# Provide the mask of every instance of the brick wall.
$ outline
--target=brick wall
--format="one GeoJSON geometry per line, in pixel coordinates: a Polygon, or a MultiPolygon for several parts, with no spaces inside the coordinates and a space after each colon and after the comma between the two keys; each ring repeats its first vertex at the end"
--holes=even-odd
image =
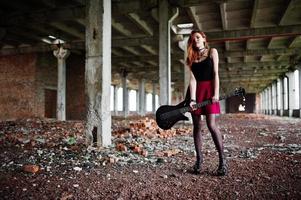
{"type": "MultiPolygon", "coordinates": [[[[4,120],[20,118],[41,117],[45,117],[45,113],[49,113],[50,110],[53,115],[53,111],[56,107],[56,98],[53,98],[53,95],[47,95],[44,93],[51,91],[52,94],[56,92],[57,82],[57,60],[50,51],[49,53],[29,54],[10,56],[6,56],[0,57],[0,120],[4,120]],[[52,107],[49,109],[44,109],[46,105],[52,107]]],[[[67,94],[66,99],[67,108],[66,109],[67,119],[84,119],[85,115],[84,86],[84,70],[85,60],[84,56],[73,55],[71,54],[66,63],[66,78],[67,82],[66,89],[67,94]]]]}
{"type": "Polygon", "coordinates": [[[66,73],[67,81],[66,85],[67,95],[66,100],[67,106],[66,111],[67,119],[72,119],[70,120],[79,119],[85,119],[86,112],[85,111],[85,75],[84,77],[85,71],[85,57],[83,54],[82,56],[78,55],[71,54],[67,59],[66,64],[66,73]]]}
{"type": "Polygon", "coordinates": [[[5,56],[0,57],[0,120],[6,120],[18,118],[31,117],[39,116],[42,113],[36,108],[37,102],[37,98],[35,93],[36,87],[35,76],[36,78],[36,55],[32,54],[23,55],[5,56]]]}

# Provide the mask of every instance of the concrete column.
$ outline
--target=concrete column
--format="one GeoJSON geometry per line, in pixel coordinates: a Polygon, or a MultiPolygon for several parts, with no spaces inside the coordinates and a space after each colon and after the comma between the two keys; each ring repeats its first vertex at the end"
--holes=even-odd
{"type": "Polygon", "coordinates": [[[288,94],[288,78],[284,77],[283,80],[283,107],[284,111],[289,109],[288,98],[289,97],[288,94]]]}
{"type": "Polygon", "coordinates": [[[97,146],[107,146],[111,144],[111,122],[110,99],[111,73],[111,0],[88,0],[86,7],[86,55],[85,78],[86,106],[87,110],[86,123],[86,127],[85,131],[87,136],[87,141],[89,145],[93,145],[96,141],[97,146]]]}
{"type": "Polygon", "coordinates": [[[273,84],[272,82],[272,90],[273,98],[272,96],[273,102],[273,114],[276,115],[277,115],[277,88],[276,90],[277,86],[275,81],[273,84]]]}
{"type": "Polygon", "coordinates": [[[273,114],[272,110],[273,112],[273,106],[272,91],[272,85],[270,85],[269,88],[269,115],[272,115],[273,114]]]}
{"type": "Polygon", "coordinates": [[[268,88],[265,88],[264,92],[264,96],[265,108],[265,114],[268,114],[268,88]]]}
{"type": "Polygon", "coordinates": [[[282,116],[283,116],[284,108],[284,80],[285,79],[281,78],[279,80],[279,101],[278,99],[279,103],[279,115],[282,116]]]}
{"type": "Polygon", "coordinates": [[[57,88],[57,108],[56,110],[57,120],[61,121],[65,121],[66,119],[66,60],[70,53],[70,51],[66,49],[65,50],[62,46],[53,52],[54,56],[57,57],[58,65],[58,69],[57,88]]]}
{"type": "Polygon", "coordinates": [[[144,116],[145,114],[145,99],[146,101],[145,96],[146,96],[145,91],[145,79],[140,79],[139,82],[139,115],[144,116]]]}
{"type": "Polygon", "coordinates": [[[157,87],[157,83],[154,81],[152,84],[153,89],[152,96],[152,112],[155,113],[156,111],[156,99],[157,87]]]}
{"type": "Polygon", "coordinates": [[[114,85],[114,115],[117,116],[118,116],[118,89],[119,89],[118,85],[114,85]]]}
{"type": "Polygon", "coordinates": [[[294,109],[298,109],[298,104],[297,106],[298,101],[297,96],[296,90],[297,91],[295,80],[295,74],[294,72],[290,72],[288,73],[287,74],[289,83],[288,86],[288,91],[289,101],[288,99],[289,107],[289,116],[292,117],[293,115],[293,111],[294,109]]]}
{"type": "Polygon", "coordinates": [[[138,115],[139,113],[139,104],[140,106],[139,97],[139,90],[140,89],[136,90],[136,111],[138,115]]]}
{"type": "Polygon", "coordinates": [[[260,107],[259,112],[260,113],[262,113],[263,106],[262,102],[263,98],[262,100],[262,94],[260,91],[259,95],[260,101],[259,109],[260,107]]]}
{"type": "Polygon", "coordinates": [[[270,89],[271,88],[267,87],[267,114],[270,115],[270,104],[271,106],[270,102],[270,98],[271,100],[270,95],[270,89]]]}
{"type": "Polygon", "coordinates": [[[125,74],[122,78],[122,82],[123,94],[123,113],[124,117],[127,117],[129,114],[129,95],[127,85],[127,77],[125,74]]]}
{"type": "Polygon", "coordinates": [[[280,81],[281,80],[277,79],[276,86],[276,109],[277,115],[279,115],[281,107],[280,102],[280,93],[281,95],[280,90],[280,81]]]}
{"type": "Polygon", "coordinates": [[[169,17],[169,9],[168,0],[160,0],[159,3],[159,79],[160,89],[159,104],[162,105],[166,105],[171,103],[171,80],[170,49],[170,36],[169,21],[168,23],[169,17]]]}
{"type": "Polygon", "coordinates": [[[299,116],[301,119],[301,64],[299,68],[298,67],[299,74],[298,78],[299,86],[299,116]]]}

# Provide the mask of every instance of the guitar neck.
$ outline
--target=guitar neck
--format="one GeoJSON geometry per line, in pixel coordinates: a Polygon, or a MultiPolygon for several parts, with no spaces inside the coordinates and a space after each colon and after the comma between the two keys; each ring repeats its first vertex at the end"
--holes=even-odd
{"type": "MultiPolygon", "coordinates": [[[[212,103],[212,100],[208,99],[210,100],[206,100],[202,102],[197,104],[193,107],[198,108],[199,108],[203,107],[212,103]]],[[[187,112],[191,110],[190,106],[186,106],[182,108],[180,108],[180,112],[183,113],[187,112]]],[[[220,97],[219,100],[220,101],[222,100],[230,97],[234,95],[232,94],[228,94],[230,95],[225,95],[220,97]]]]}

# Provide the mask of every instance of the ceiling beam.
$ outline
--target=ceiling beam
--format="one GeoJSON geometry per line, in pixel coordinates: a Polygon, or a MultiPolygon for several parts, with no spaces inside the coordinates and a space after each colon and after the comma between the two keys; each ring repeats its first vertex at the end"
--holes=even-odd
{"type": "Polygon", "coordinates": [[[288,54],[301,54],[301,48],[280,48],[278,49],[258,49],[242,51],[223,51],[219,50],[219,56],[222,57],[237,57],[252,56],[269,55],[288,54]]]}
{"type": "Polygon", "coordinates": [[[147,61],[158,60],[158,56],[154,55],[139,55],[139,57],[135,56],[123,56],[119,57],[118,55],[118,57],[114,56],[112,58],[112,62],[117,63],[125,62],[129,62],[140,61],[140,62],[147,61]]]}
{"type": "Polygon", "coordinates": [[[113,28],[125,36],[129,36],[128,37],[132,35],[131,31],[122,24],[114,20],[114,18],[111,19],[112,26],[113,28]]]}
{"type": "Polygon", "coordinates": [[[131,20],[141,28],[144,32],[150,36],[153,36],[154,34],[154,33],[153,29],[149,26],[145,20],[141,19],[141,17],[135,13],[129,13],[128,15],[131,20]]]}
{"type": "Polygon", "coordinates": [[[228,30],[228,23],[227,18],[226,7],[226,3],[222,2],[224,3],[220,3],[219,8],[220,8],[220,12],[223,28],[223,30],[228,30]]]}
{"type": "Polygon", "coordinates": [[[67,32],[67,33],[80,39],[83,40],[85,39],[85,33],[83,33],[79,31],[78,30],[68,26],[62,23],[58,22],[54,22],[50,24],[52,25],[50,26],[52,26],[65,32],[67,32]]]}
{"type": "Polygon", "coordinates": [[[298,36],[294,37],[290,42],[289,41],[288,48],[292,48],[296,43],[298,40],[301,40],[301,36],[298,36]]]}
{"type": "Polygon", "coordinates": [[[196,15],[196,11],[194,7],[189,7],[188,9],[187,7],[187,12],[194,25],[195,25],[198,30],[202,31],[202,26],[200,22],[200,20],[198,15],[196,15]]]}
{"type": "Polygon", "coordinates": [[[256,19],[258,11],[258,8],[259,0],[254,0],[253,6],[252,15],[250,23],[250,27],[253,28],[255,28],[256,19]]]}
{"type": "MultiPolygon", "coordinates": [[[[170,4],[175,5],[173,6],[188,7],[199,6],[203,4],[208,5],[208,0],[169,0],[170,4]]],[[[227,2],[234,1],[232,0],[211,0],[210,2],[216,3],[227,2]]],[[[238,0],[233,0],[236,1],[238,0]]]]}
{"type": "Polygon", "coordinates": [[[158,38],[154,37],[142,37],[140,38],[134,38],[116,39],[112,40],[112,47],[116,47],[131,46],[138,46],[143,44],[144,45],[149,45],[153,46],[154,44],[157,45],[159,45],[154,41],[158,41],[158,38]]]}
{"type": "Polygon", "coordinates": [[[53,22],[63,21],[68,20],[72,20],[76,19],[85,18],[85,8],[84,6],[80,6],[78,7],[64,8],[43,10],[23,13],[25,12],[16,13],[1,18],[0,20],[0,24],[3,26],[12,26],[31,24],[39,24],[53,22]]]}
{"type": "Polygon", "coordinates": [[[297,1],[295,0],[287,0],[288,4],[287,2],[287,6],[282,15],[279,22],[279,25],[285,25],[285,24],[286,20],[285,22],[287,16],[288,16],[293,7],[295,2],[297,1]]]}
{"type": "Polygon", "coordinates": [[[157,55],[158,53],[156,49],[155,49],[151,46],[142,44],[141,47],[150,53],[154,55],[157,55]]]}
{"type": "Polygon", "coordinates": [[[289,63],[288,61],[284,61],[278,62],[280,61],[275,61],[273,62],[256,62],[240,63],[230,63],[220,64],[221,68],[243,68],[256,67],[260,67],[277,66],[285,66],[289,65],[289,63]]]}
{"type": "Polygon", "coordinates": [[[257,28],[237,30],[225,31],[209,32],[207,33],[208,41],[211,43],[218,43],[226,41],[241,41],[250,39],[265,38],[269,38],[273,37],[301,35],[301,25],[291,25],[289,26],[282,26],[263,28],[257,28]]]}

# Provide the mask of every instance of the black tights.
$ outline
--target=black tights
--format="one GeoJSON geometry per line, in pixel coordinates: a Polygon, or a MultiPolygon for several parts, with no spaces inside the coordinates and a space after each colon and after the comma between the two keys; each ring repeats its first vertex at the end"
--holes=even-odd
{"type": "MultiPolygon", "coordinates": [[[[207,115],[206,116],[206,120],[207,126],[210,132],[219,155],[219,166],[224,165],[225,163],[224,153],[223,142],[222,137],[220,131],[216,125],[215,122],[215,118],[214,114],[209,114],[207,115]]],[[[192,115],[193,123],[193,135],[196,153],[197,164],[201,164],[203,160],[202,151],[202,143],[201,124],[201,116],[199,115],[192,115]]]]}

